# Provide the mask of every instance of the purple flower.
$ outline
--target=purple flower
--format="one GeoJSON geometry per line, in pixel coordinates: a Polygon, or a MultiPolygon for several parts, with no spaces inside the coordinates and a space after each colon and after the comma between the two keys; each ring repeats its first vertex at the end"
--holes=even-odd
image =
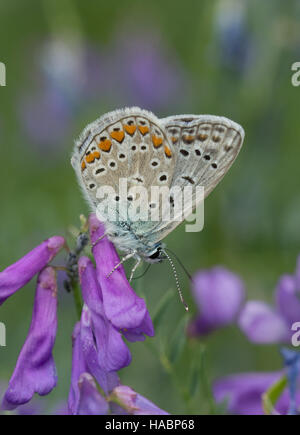
{"type": "Polygon", "coordinates": [[[154,110],[162,110],[174,105],[179,100],[182,104],[187,96],[188,92],[184,69],[174,53],[166,47],[164,42],[158,35],[158,30],[149,32],[145,28],[141,32],[132,30],[129,34],[126,28],[126,32],[121,31],[117,37],[115,44],[115,48],[110,49],[111,55],[107,60],[109,69],[112,73],[110,81],[112,92],[114,92],[118,101],[122,100],[128,105],[136,105],[154,110]]]}
{"type": "MultiPolygon", "coordinates": [[[[152,322],[144,300],[136,295],[132,289],[126,277],[125,271],[122,265],[107,278],[107,276],[119,262],[119,257],[112,243],[105,237],[95,245],[93,249],[93,253],[96,263],[98,281],[100,285],[102,293],[104,311],[107,318],[116,329],[120,330],[129,341],[139,341],[145,339],[144,334],[151,336],[155,335],[152,322]]],[[[95,215],[90,215],[90,231],[92,243],[95,243],[105,232],[104,226],[100,223],[95,215]]]]}
{"type": "Polygon", "coordinates": [[[299,284],[297,276],[298,270],[295,276],[291,275],[285,275],[281,277],[278,283],[275,295],[276,301],[276,305],[279,313],[285,320],[290,331],[292,324],[300,321],[300,291],[299,284]]]}
{"type": "Polygon", "coordinates": [[[104,397],[98,392],[97,386],[92,376],[87,373],[83,373],[78,381],[80,397],[77,415],[104,415],[108,414],[109,408],[108,404],[104,397]]]}
{"type": "Polygon", "coordinates": [[[293,332],[291,330],[292,324],[300,321],[300,303],[299,280],[299,259],[295,275],[285,275],[280,278],[275,292],[276,304],[274,308],[263,302],[255,301],[250,301],[246,303],[240,315],[238,323],[241,329],[245,334],[249,340],[258,343],[277,343],[288,342],[293,332]]]}
{"type": "Polygon", "coordinates": [[[20,354],[13,374],[3,400],[3,408],[10,410],[31,400],[34,394],[37,393],[42,396],[49,394],[56,385],[57,381],[56,369],[52,354],[52,350],[54,345],[56,335],[57,323],[57,297],[56,274],[54,268],[48,267],[41,272],[38,278],[32,321],[28,335],[20,354]]]}
{"type": "MultiPolygon", "coordinates": [[[[295,415],[298,413],[297,408],[297,392],[299,384],[300,366],[300,353],[293,350],[286,348],[281,349],[281,353],[283,357],[287,373],[288,382],[290,398],[289,415],[295,415]]],[[[300,391],[299,394],[300,396],[300,391]]]]}
{"type": "Polygon", "coordinates": [[[288,335],[287,326],[284,319],[274,309],[264,302],[258,301],[248,301],[245,305],[239,318],[239,327],[245,334],[250,341],[257,343],[274,343],[283,342],[288,339],[288,335]]]}
{"type": "Polygon", "coordinates": [[[166,411],[162,410],[150,401],[137,393],[132,389],[128,386],[120,385],[115,388],[109,398],[119,404],[128,414],[135,415],[169,415],[166,411]]]}
{"type": "Polygon", "coordinates": [[[188,330],[189,335],[194,336],[206,334],[218,328],[234,322],[244,301],[245,292],[243,283],[238,276],[222,267],[216,267],[210,270],[201,271],[196,274],[194,278],[193,293],[197,307],[200,313],[197,318],[190,323],[188,330]]]}
{"type": "Polygon", "coordinates": [[[126,366],[130,363],[131,359],[129,351],[122,338],[120,333],[105,316],[101,289],[97,280],[96,271],[92,262],[86,257],[82,257],[79,261],[79,272],[82,289],[83,298],[91,314],[91,321],[96,345],[99,350],[99,364],[102,369],[107,372],[117,371],[126,366]]]}
{"type": "MultiPolygon", "coordinates": [[[[228,410],[232,413],[246,415],[259,415],[263,414],[262,401],[262,396],[274,383],[280,379],[283,373],[281,372],[274,372],[272,373],[247,373],[230,376],[221,379],[216,382],[214,386],[214,396],[217,403],[220,403],[227,400],[228,410]]],[[[286,389],[278,401],[275,407],[276,411],[281,414],[287,414],[289,407],[289,395],[286,389]]],[[[300,392],[298,392],[296,400],[299,407],[300,404],[300,392]]]]}
{"type": "Polygon", "coordinates": [[[35,248],[18,261],[1,272],[0,273],[0,306],[10,296],[23,287],[39,272],[50,262],[63,246],[65,242],[64,238],[58,236],[54,236],[35,248]]]}
{"type": "MultiPolygon", "coordinates": [[[[111,277],[107,278],[108,274],[119,260],[113,245],[105,238],[96,244],[93,250],[97,267],[86,257],[78,258],[83,247],[82,234],[77,241],[75,252],[70,251],[67,261],[67,275],[70,280],[72,289],[75,284],[77,270],[84,302],[81,312],[80,321],[75,326],[73,336],[73,352],[71,382],[68,403],[68,412],[73,415],[90,414],[103,414],[108,412],[109,395],[120,383],[118,371],[130,364],[131,354],[121,335],[132,341],[145,340],[144,333],[150,336],[154,334],[152,322],[143,299],[135,295],[127,280],[123,267],[117,270],[111,277]],[[104,398],[97,392],[98,386],[103,390],[104,398]]],[[[29,282],[35,274],[39,273],[32,320],[29,332],[20,354],[14,371],[3,399],[3,409],[11,410],[30,401],[35,393],[42,396],[50,393],[57,383],[56,370],[52,352],[56,337],[57,321],[57,285],[55,268],[47,266],[65,243],[64,238],[55,236],[44,242],[16,263],[0,273],[0,298],[1,304],[11,295],[29,282]]],[[[90,219],[91,241],[95,242],[103,234],[104,228],[93,214],[90,219]]],[[[132,398],[142,410],[155,405],[138,395],[132,398]]],[[[119,404],[112,403],[109,412],[113,412],[119,404]]]]}

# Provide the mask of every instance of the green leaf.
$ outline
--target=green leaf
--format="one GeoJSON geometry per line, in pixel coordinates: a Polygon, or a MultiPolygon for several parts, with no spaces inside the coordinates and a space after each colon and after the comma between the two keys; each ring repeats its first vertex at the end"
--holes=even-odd
{"type": "Polygon", "coordinates": [[[192,399],[195,396],[199,388],[200,375],[199,370],[199,362],[194,360],[191,370],[191,373],[189,383],[189,395],[192,399]]]}
{"type": "Polygon", "coordinates": [[[169,289],[160,300],[160,301],[153,316],[152,315],[152,320],[154,327],[155,331],[160,325],[167,308],[169,305],[169,303],[174,296],[174,293],[172,289],[169,289]]]}
{"type": "Polygon", "coordinates": [[[265,414],[268,415],[272,415],[277,413],[277,412],[274,408],[276,403],[280,397],[287,385],[287,377],[283,376],[276,382],[263,394],[262,401],[263,409],[265,414]]]}

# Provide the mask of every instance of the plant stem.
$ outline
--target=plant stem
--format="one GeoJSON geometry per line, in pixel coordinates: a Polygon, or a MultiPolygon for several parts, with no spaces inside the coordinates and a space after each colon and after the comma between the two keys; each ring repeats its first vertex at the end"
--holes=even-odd
{"type": "Polygon", "coordinates": [[[77,314],[79,320],[80,320],[82,311],[83,303],[79,286],[77,281],[76,280],[72,280],[71,285],[72,285],[73,293],[74,300],[77,314]]]}
{"type": "Polygon", "coordinates": [[[204,394],[208,401],[210,413],[212,415],[216,415],[217,411],[215,402],[210,384],[208,378],[206,371],[205,364],[205,355],[206,349],[204,345],[201,345],[200,354],[201,367],[200,368],[200,376],[202,387],[204,394]]]}

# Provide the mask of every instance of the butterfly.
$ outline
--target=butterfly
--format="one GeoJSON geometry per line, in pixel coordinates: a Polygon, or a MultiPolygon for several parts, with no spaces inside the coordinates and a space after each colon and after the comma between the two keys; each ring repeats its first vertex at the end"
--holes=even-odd
{"type": "MultiPolygon", "coordinates": [[[[188,186],[204,186],[204,198],[210,193],[226,173],[239,153],[244,139],[244,130],[240,125],[224,117],[209,115],[178,115],[159,119],[152,112],[133,107],[113,111],[104,115],[86,127],[76,142],[71,162],[75,170],[84,195],[95,212],[99,203],[98,188],[105,185],[113,188],[116,193],[111,200],[111,206],[120,201],[119,182],[121,178],[128,180],[129,187],[140,186],[149,191],[152,186],[178,187],[183,190],[188,186]]],[[[167,255],[162,241],[181,221],[161,219],[158,221],[129,219],[127,212],[131,205],[132,197],[122,198],[122,210],[119,214],[119,219],[105,219],[106,234],[119,250],[127,253],[122,262],[134,256],[138,259],[137,266],[142,259],[151,263],[162,261],[167,255]]],[[[164,201],[160,215],[164,216],[164,208],[174,205],[176,198],[170,196],[169,201],[164,201]]],[[[145,208],[151,205],[145,203],[145,208]]]]}

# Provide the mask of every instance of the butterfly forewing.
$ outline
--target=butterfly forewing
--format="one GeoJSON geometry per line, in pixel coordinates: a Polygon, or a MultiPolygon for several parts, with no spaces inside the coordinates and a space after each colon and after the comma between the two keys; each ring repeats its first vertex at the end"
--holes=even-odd
{"type": "Polygon", "coordinates": [[[72,161],[76,170],[85,194],[94,208],[98,203],[99,186],[111,186],[116,193],[115,199],[123,204],[118,207],[124,209],[119,218],[121,220],[125,219],[127,208],[131,206],[132,197],[122,198],[119,191],[119,179],[126,179],[128,191],[134,186],[143,186],[147,191],[149,199],[151,186],[170,186],[175,166],[176,156],[165,130],[160,125],[160,120],[151,113],[137,108],[116,111],[103,117],[89,125],[78,141],[72,161]]]}

